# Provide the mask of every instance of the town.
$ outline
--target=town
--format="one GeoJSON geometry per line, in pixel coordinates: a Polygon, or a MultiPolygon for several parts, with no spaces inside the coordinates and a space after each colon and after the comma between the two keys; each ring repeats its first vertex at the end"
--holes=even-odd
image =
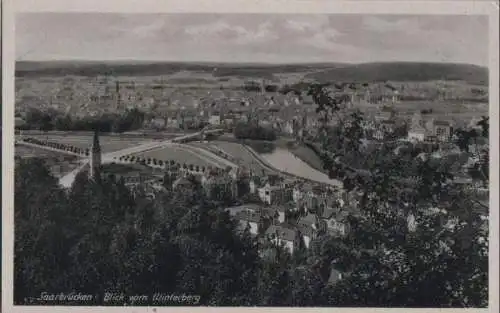
{"type": "MultiPolygon", "coordinates": [[[[312,175],[302,175],[271,164],[250,146],[237,142],[235,136],[240,123],[256,129],[267,129],[274,137],[289,139],[294,143],[303,145],[316,136],[320,121],[311,96],[293,90],[286,93],[270,92],[263,79],[260,84],[253,84],[261,90],[249,92],[249,97],[227,96],[223,90],[210,91],[211,98],[197,99],[187,94],[172,101],[173,96],[167,97],[165,107],[151,106],[127,107],[123,98],[134,104],[135,99],[144,99],[144,93],[165,90],[165,85],[158,84],[134,93],[135,84],[116,81],[114,92],[110,91],[111,82],[103,88],[109,92],[94,100],[105,105],[84,105],[97,110],[88,112],[89,108],[84,109],[91,116],[102,114],[98,109],[118,111],[122,108],[144,110],[155,116],[145,117],[140,129],[144,137],[159,138],[167,131],[180,134],[168,142],[158,139],[131,153],[127,147],[103,164],[98,132],[94,132],[93,141],[80,141],[78,145],[64,144],[49,135],[40,134],[31,136],[29,130],[23,132],[24,120],[20,117],[16,120],[18,128],[17,144],[35,149],[46,149],[79,158],[89,158],[87,166],[90,177],[107,168],[114,172],[119,165],[124,167],[120,172],[132,190],[138,187],[152,197],[166,189],[191,193],[200,185],[208,198],[229,204],[226,209],[240,224],[240,229],[249,228],[252,235],[282,244],[292,253],[300,244],[308,248],[310,241],[323,235],[344,236],[350,228],[345,218],[351,214],[359,214],[360,193],[344,191],[341,182],[335,179],[318,180],[312,175]],[[127,172],[127,166],[134,166],[134,170],[127,172]]],[[[347,111],[369,105],[368,117],[362,124],[365,136],[372,145],[388,140],[398,140],[400,148],[409,145],[420,145],[431,147],[431,157],[437,159],[456,159],[455,183],[467,184],[484,194],[483,201],[487,200],[488,188],[472,179],[468,173],[469,167],[479,161],[477,154],[461,152],[455,144],[456,136],[453,130],[460,126],[480,131],[479,116],[473,116],[468,120],[435,118],[433,114],[418,111],[409,116],[397,110],[401,102],[399,89],[386,83],[381,87],[366,88],[362,94],[353,87],[340,90],[340,94],[345,100],[347,111]],[[377,89],[382,92],[376,93],[370,89],[377,89]]],[[[481,151],[488,145],[484,139],[470,150],[481,151]]],[[[71,102],[74,93],[68,93],[66,98],[56,97],[61,103],[71,102]]],[[[138,136],[138,131],[123,134],[138,136]]],[[[56,104],[52,109],[61,110],[56,104]]],[[[145,103],[157,103],[146,99],[145,103]]],[[[65,112],[72,108],[69,103],[65,112]]]]}

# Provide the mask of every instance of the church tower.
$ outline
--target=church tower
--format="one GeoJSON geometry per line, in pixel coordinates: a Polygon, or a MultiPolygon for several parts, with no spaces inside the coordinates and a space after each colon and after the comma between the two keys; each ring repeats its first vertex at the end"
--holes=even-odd
{"type": "Polygon", "coordinates": [[[99,174],[99,170],[101,166],[101,149],[99,141],[98,133],[97,129],[94,133],[92,146],[91,147],[90,169],[89,174],[90,178],[96,178],[99,174]]]}

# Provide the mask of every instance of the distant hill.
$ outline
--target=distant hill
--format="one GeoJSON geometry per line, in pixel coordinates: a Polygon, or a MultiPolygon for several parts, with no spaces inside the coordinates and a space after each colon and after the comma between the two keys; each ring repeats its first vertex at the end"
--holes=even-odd
{"type": "Polygon", "coordinates": [[[216,63],[147,62],[137,62],[133,61],[125,62],[121,61],[113,62],[69,61],[49,61],[45,62],[25,61],[18,61],[16,64],[16,77],[58,76],[69,75],[94,76],[112,73],[114,75],[133,75],[138,76],[161,75],[172,74],[181,71],[188,71],[212,73],[218,77],[234,76],[255,77],[271,77],[273,73],[285,73],[323,70],[340,66],[344,64],[287,64],[283,65],[267,64],[254,64],[250,63],[244,64],[216,63]]]}
{"type": "Polygon", "coordinates": [[[274,64],[252,64],[210,63],[152,62],[123,61],[111,62],[73,61],[57,61],[43,62],[21,61],[16,63],[16,77],[63,76],[67,75],[86,76],[94,76],[107,74],[129,76],[148,76],[173,74],[182,71],[188,71],[210,73],[217,77],[226,77],[235,76],[272,79],[274,73],[306,73],[303,79],[324,82],[340,81],[351,82],[406,81],[455,80],[466,81],[472,84],[486,85],[488,81],[488,69],[483,67],[465,64],[437,63],[420,63],[400,62],[355,64],[331,63],[291,64],[278,65],[274,64]]]}
{"type": "Polygon", "coordinates": [[[399,62],[392,62],[388,63],[368,63],[344,66],[305,75],[307,78],[321,82],[341,81],[352,82],[396,81],[422,81],[441,80],[466,81],[472,84],[484,85],[488,85],[488,68],[466,64],[438,63],[421,63],[399,62]]]}

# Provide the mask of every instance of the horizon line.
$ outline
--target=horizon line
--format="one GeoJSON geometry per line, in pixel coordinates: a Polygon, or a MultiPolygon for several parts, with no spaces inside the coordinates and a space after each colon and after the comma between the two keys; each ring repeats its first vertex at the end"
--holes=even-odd
{"type": "Polygon", "coordinates": [[[251,65],[265,65],[272,66],[295,65],[319,65],[323,64],[330,65],[351,65],[374,64],[406,63],[409,64],[442,64],[465,65],[470,65],[485,68],[489,68],[489,66],[476,63],[458,62],[434,61],[406,61],[402,60],[398,61],[372,61],[350,62],[321,61],[313,62],[247,62],[225,61],[205,61],[201,60],[193,61],[169,60],[161,60],[121,59],[104,60],[92,59],[74,59],[30,60],[27,59],[23,60],[17,60],[16,58],[15,63],[22,62],[36,62],[40,63],[59,62],[70,62],[103,63],[118,63],[122,62],[131,63],[167,63],[190,64],[206,64],[251,65]]]}

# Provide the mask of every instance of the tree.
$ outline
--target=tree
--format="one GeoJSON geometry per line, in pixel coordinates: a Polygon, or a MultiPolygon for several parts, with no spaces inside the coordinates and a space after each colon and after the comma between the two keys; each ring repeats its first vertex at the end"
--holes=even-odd
{"type": "Polygon", "coordinates": [[[453,178],[448,169],[437,163],[410,158],[402,159],[392,153],[394,143],[386,142],[367,155],[361,145],[362,131],[360,124],[362,116],[359,112],[347,113],[343,112],[342,103],[335,95],[331,96],[319,86],[312,86],[310,92],[318,106],[318,112],[323,118],[318,140],[323,149],[322,159],[326,170],[343,180],[344,188],[360,194],[360,214],[351,216],[348,220],[352,230],[345,240],[340,241],[355,256],[338,260],[332,250],[323,252],[320,257],[325,259],[324,265],[336,259],[337,265],[347,270],[348,277],[332,287],[327,288],[324,295],[331,304],[346,306],[387,306],[464,307],[485,306],[487,302],[487,240],[478,213],[465,210],[467,204],[463,205],[464,192],[451,182],[453,178]],[[346,157],[363,159],[367,166],[361,170],[342,161],[346,157]],[[407,220],[408,215],[414,215],[417,225],[416,230],[408,227],[407,220]],[[436,206],[446,213],[428,214],[436,206]],[[337,120],[337,126],[332,126],[331,120],[337,120]],[[455,228],[447,226],[456,224],[455,228]],[[452,264],[460,264],[459,268],[452,264]]]}

